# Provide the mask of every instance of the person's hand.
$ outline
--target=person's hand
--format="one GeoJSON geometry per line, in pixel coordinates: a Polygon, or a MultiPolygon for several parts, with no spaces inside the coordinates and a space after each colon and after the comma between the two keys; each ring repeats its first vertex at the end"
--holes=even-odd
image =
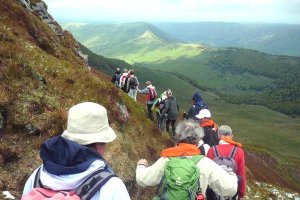
{"type": "Polygon", "coordinates": [[[148,163],[146,159],[141,159],[136,163],[139,165],[145,165],[143,166],[148,167],[148,163]]]}

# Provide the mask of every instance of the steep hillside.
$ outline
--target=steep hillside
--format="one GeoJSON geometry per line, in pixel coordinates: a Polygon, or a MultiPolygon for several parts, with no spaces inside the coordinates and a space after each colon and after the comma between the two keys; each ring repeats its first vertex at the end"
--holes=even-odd
{"type": "MultiPolygon", "coordinates": [[[[135,103],[126,95],[111,84],[104,74],[87,68],[84,59],[78,55],[77,44],[71,35],[65,31],[58,33],[53,31],[38,15],[37,11],[32,11],[34,4],[21,6],[20,1],[0,1],[0,115],[0,174],[1,178],[0,182],[1,198],[3,190],[8,190],[19,200],[24,183],[33,170],[41,163],[38,153],[39,146],[47,138],[61,134],[65,127],[67,110],[73,105],[85,101],[90,101],[100,103],[108,109],[109,121],[119,138],[109,146],[108,152],[105,156],[117,173],[126,183],[133,197],[136,192],[134,174],[136,161],[141,157],[148,158],[151,162],[157,158],[161,149],[168,145],[173,145],[166,134],[161,134],[152,122],[146,118],[146,113],[143,104],[135,103]],[[124,119],[117,103],[126,104],[129,114],[129,121],[124,119]],[[149,144],[156,144],[155,147],[149,144]]],[[[149,193],[145,196],[153,194],[151,189],[149,193]]]]}
{"type": "MultiPolygon", "coordinates": [[[[92,68],[87,67],[86,58],[78,48],[77,42],[73,38],[71,34],[61,28],[44,9],[40,10],[33,9],[38,5],[43,7],[38,0],[31,1],[31,4],[20,5],[19,1],[0,1],[0,137],[0,192],[8,190],[19,200],[24,183],[33,170],[41,163],[38,153],[39,146],[45,140],[50,137],[61,134],[65,127],[67,111],[72,105],[85,101],[92,101],[104,105],[108,110],[109,123],[116,132],[118,139],[108,146],[108,152],[105,156],[116,172],[124,181],[130,192],[132,199],[151,199],[155,191],[155,187],[144,189],[136,186],[134,175],[136,161],[140,158],[147,158],[151,163],[158,158],[160,152],[164,147],[174,145],[170,140],[168,134],[159,132],[152,121],[147,119],[144,103],[134,102],[126,95],[110,83],[110,77],[92,68]],[[129,119],[125,120],[117,104],[126,104],[129,114],[129,119]],[[41,19],[39,10],[48,19],[41,19]]],[[[299,191],[299,155],[297,149],[299,142],[299,119],[292,119],[286,116],[263,107],[228,104],[218,100],[217,96],[209,92],[203,92],[204,97],[214,114],[214,118],[221,123],[229,123],[236,130],[244,130],[236,133],[237,139],[243,142],[250,158],[257,162],[249,167],[249,184],[248,193],[250,198],[255,195],[257,199],[278,196],[274,191],[269,191],[275,186],[253,182],[254,179],[279,185],[279,192],[288,190],[299,191]],[[277,177],[279,173],[281,177],[275,180],[269,177],[277,177]],[[259,136],[249,133],[265,133],[259,136]],[[288,122],[284,128],[282,121],[288,122]],[[274,170],[264,171],[270,167],[274,170]],[[286,133],[282,134],[283,126],[286,133]],[[268,120],[263,118],[269,116],[268,120]],[[261,117],[256,121],[257,116],[261,117]]],[[[122,61],[95,56],[93,63],[101,62],[98,67],[110,71],[117,66],[129,65],[122,61]]],[[[140,74],[148,79],[152,77],[154,81],[164,80],[166,73],[140,69],[140,74]]],[[[165,85],[175,87],[174,82],[184,84],[180,89],[175,90],[175,94],[179,94],[180,90],[192,90],[190,85],[173,75],[173,79],[166,80],[165,85]]],[[[190,101],[190,94],[194,91],[187,91],[186,101],[190,101]]],[[[287,197],[293,194],[281,192],[287,197]]],[[[158,84],[163,86],[163,81],[158,84]]]]}
{"type": "Polygon", "coordinates": [[[300,25],[286,24],[244,24],[220,22],[195,22],[193,23],[155,23],[156,26],[174,36],[187,42],[204,44],[217,47],[240,47],[249,49],[253,49],[272,54],[279,55],[300,56],[300,25]]]}
{"type": "MultiPolygon", "coordinates": [[[[300,110],[299,103],[300,95],[299,91],[300,86],[297,80],[300,72],[300,57],[276,56],[267,54],[252,50],[233,48],[212,48],[201,45],[172,42],[162,39],[154,32],[148,30],[137,37],[133,36],[119,44],[117,48],[113,47],[114,42],[106,41],[105,44],[108,44],[106,52],[111,51],[110,56],[124,60],[137,67],[142,67],[169,72],[199,88],[212,90],[218,93],[228,102],[241,104],[242,103],[258,105],[263,105],[275,110],[291,115],[300,115],[300,110]]],[[[116,29],[112,35],[119,37],[121,29],[116,29]]],[[[103,34],[99,32],[99,38],[103,34]]],[[[104,45],[98,43],[99,47],[104,45]]],[[[130,27],[133,26],[126,24],[130,27]]]]}
{"type": "MultiPolygon", "coordinates": [[[[146,67],[150,69],[160,70],[171,73],[176,76],[189,82],[198,88],[212,90],[220,94],[228,102],[241,104],[242,103],[258,105],[263,105],[275,110],[291,115],[300,115],[299,101],[300,97],[299,90],[300,86],[297,80],[300,72],[300,57],[279,56],[275,56],[252,50],[233,48],[213,48],[195,44],[190,44],[171,42],[159,37],[159,33],[151,31],[147,30],[138,36],[127,37],[128,41],[122,41],[115,47],[115,40],[94,44],[99,47],[107,46],[105,52],[112,51],[108,54],[115,58],[125,60],[129,63],[137,67],[146,67]]],[[[122,37],[121,28],[116,28],[113,32],[111,28],[109,34],[117,38],[122,37]]],[[[98,37],[99,41],[107,39],[107,33],[98,32],[98,37]]],[[[83,35],[87,36],[84,30],[77,30],[83,35]]],[[[129,28],[136,24],[126,24],[129,28]]],[[[106,26],[101,24],[96,27],[106,26]]],[[[138,24],[142,27],[145,24],[138,24]]],[[[90,40],[85,37],[85,41],[90,40]]]]}
{"type": "MultiPolygon", "coordinates": [[[[237,140],[242,142],[247,150],[247,164],[249,168],[249,173],[250,179],[258,180],[267,182],[271,182],[286,188],[293,188],[297,191],[293,183],[298,184],[300,179],[298,167],[300,158],[298,152],[298,147],[300,143],[299,136],[300,120],[292,118],[277,112],[273,111],[261,106],[237,105],[227,103],[221,100],[218,96],[211,92],[202,90],[201,93],[213,114],[213,118],[220,124],[230,124],[236,132],[235,136],[237,140]],[[267,170],[271,168],[273,170],[267,170]]],[[[153,70],[145,68],[135,68],[137,77],[141,80],[151,80],[157,87],[159,91],[166,88],[171,88],[179,103],[181,110],[186,110],[190,107],[191,101],[191,97],[195,90],[188,82],[175,76],[165,72],[153,70]]],[[[272,194],[262,189],[266,193],[262,194],[256,190],[258,196],[264,198],[272,194]]]]}
{"type": "MultiPolygon", "coordinates": [[[[110,57],[114,55],[122,55],[123,52],[133,47],[125,43],[134,39],[138,40],[142,35],[152,41],[159,42],[159,43],[176,41],[171,35],[170,35],[148,23],[138,22],[136,23],[130,23],[108,24],[110,23],[102,24],[67,24],[63,25],[63,28],[72,32],[75,38],[91,50],[99,54],[110,57]],[[122,53],[118,52],[121,51],[122,53]]],[[[135,51],[136,49],[130,51],[135,51]]]]}

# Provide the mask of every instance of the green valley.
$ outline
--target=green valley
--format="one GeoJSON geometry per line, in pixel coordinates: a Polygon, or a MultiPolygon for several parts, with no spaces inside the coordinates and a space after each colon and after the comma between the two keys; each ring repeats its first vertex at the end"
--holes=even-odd
{"type": "Polygon", "coordinates": [[[96,53],[115,58],[124,60],[138,68],[142,67],[171,73],[179,78],[187,81],[196,87],[206,90],[213,91],[226,101],[238,104],[245,104],[263,105],[275,110],[291,115],[300,115],[300,84],[297,80],[300,73],[300,57],[278,56],[271,55],[253,50],[234,48],[214,48],[205,46],[198,44],[192,44],[182,43],[179,39],[175,40],[174,37],[167,34],[152,25],[145,23],[133,23],[131,24],[105,24],[77,26],[71,25],[65,25],[65,27],[74,32],[75,37],[81,42],[96,53]],[[98,38],[91,44],[90,32],[86,35],[86,31],[92,29],[94,30],[92,38],[98,38]],[[99,30],[108,31],[103,32],[99,30]]]}

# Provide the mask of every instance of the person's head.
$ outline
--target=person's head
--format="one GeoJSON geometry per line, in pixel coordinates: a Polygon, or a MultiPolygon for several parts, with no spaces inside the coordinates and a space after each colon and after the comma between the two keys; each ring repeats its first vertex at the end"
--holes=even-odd
{"type": "Polygon", "coordinates": [[[120,70],[120,68],[117,68],[116,71],[119,72],[120,70]]]}
{"type": "Polygon", "coordinates": [[[130,75],[133,75],[134,74],[134,70],[132,68],[129,72],[130,75]]]}
{"type": "Polygon", "coordinates": [[[85,103],[80,103],[70,108],[68,114],[67,130],[63,131],[62,137],[70,140],[76,142],[81,145],[92,147],[101,155],[103,155],[105,148],[105,144],[113,141],[117,137],[114,131],[109,125],[107,115],[107,110],[102,106],[98,104],[91,102],[83,102],[85,103]]]}
{"type": "Polygon", "coordinates": [[[200,111],[195,117],[199,119],[200,121],[204,121],[210,119],[211,118],[211,114],[209,110],[207,109],[204,109],[200,110],[200,111]]]}
{"type": "Polygon", "coordinates": [[[167,89],[166,92],[167,97],[171,97],[172,95],[172,91],[169,89],[167,89]]]}
{"type": "Polygon", "coordinates": [[[193,120],[185,120],[180,122],[179,122],[177,126],[176,127],[175,134],[175,138],[178,143],[186,143],[198,145],[200,139],[204,137],[204,131],[202,127],[197,123],[193,120]]]}
{"type": "Polygon", "coordinates": [[[146,81],[146,85],[149,86],[147,85],[151,85],[151,81],[146,81]]]}
{"type": "Polygon", "coordinates": [[[192,100],[195,102],[202,102],[203,101],[201,97],[200,92],[196,92],[193,96],[192,100]]]}
{"type": "Polygon", "coordinates": [[[221,125],[218,129],[218,135],[221,140],[223,138],[226,137],[232,138],[233,136],[232,130],[231,127],[230,127],[226,125],[221,125]]]}
{"type": "Polygon", "coordinates": [[[164,101],[167,97],[167,91],[164,91],[161,96],[161,100],[164,101]]]}
{"type": "Polygon", "coordinates": [[[123,71],[123,73],[127,73],[128,72],[127,68],[124,68],[123,71]]]}

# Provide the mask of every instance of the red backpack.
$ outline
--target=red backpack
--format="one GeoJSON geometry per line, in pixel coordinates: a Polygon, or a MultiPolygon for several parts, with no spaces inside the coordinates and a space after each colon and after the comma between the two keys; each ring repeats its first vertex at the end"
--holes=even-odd
{"type": "Polygon", "coordinates": [[[148,88],[149,90],[148,94],[148,98],[150,101],[154,101],[157,96],[157,92],[156,92],[155,88],[148,88]]]}
{"type": "Polygon", "coordinates": [[[108,168],[102,168],[96,171],[87,177],[87,178],[80,186],[73,190],[69,191],[54,191],[50,189],[46,188],[44,188],[40,181],[40,173],[41,167],[37,170],[36,176],[34,182],[34,187],[31,192],[23,196],[21,200],[90,200],[110,178],[115,177],[117,176],[111,171],[110,172],[108,168]]]}

